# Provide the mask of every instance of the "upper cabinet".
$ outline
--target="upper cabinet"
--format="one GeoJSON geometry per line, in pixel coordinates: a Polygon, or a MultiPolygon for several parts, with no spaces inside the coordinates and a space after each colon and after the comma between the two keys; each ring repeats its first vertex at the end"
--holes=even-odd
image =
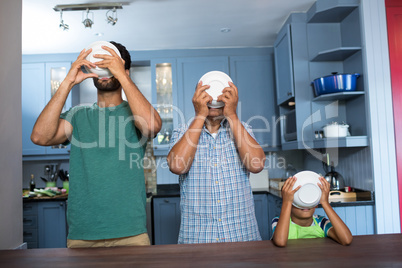
{"type": "MultiPolygon", "coordinates": [[[[42,158],[50,155],[57,155],[53,158],[59,158],[68,157],[69,151],[69,146],[60,145],[43,147],[33,144],[30,138],[34,124],[47,103],[53,95],[66,75],[72,62],[50,62],[46,63],[42,62],[39,63],[26,63],[22,64],[22,152],[25,160],[26,159],[42,158]]],[[[63,108],[63,112],[71,107],[71,96],[69,95],[63,108]]]]}
{"type": "Polygon", "coordinates": [[[319,0],[305,13],[295,13],[291,15],[288,21],[278,35],[276,44],[284,43],[284,36],[290,36],[290,54],[284,56],[284,49],[275,48],[276,66],[277,79],[285,79],[280,74],[288,70],[288,81],[293,81],[294,91],[292,98],[286,98],[285,93],[289,87],[285,82],[277,81],[277,92],[282,94],[283,98],[278,98],[281,119],[282,149],[299,149],[345,147],[360,147],[368,145],[366,118],[366,98],[364,88],[364,72],[362,54],[362,43],[360,19],[359,1],[353,0],[344,1],[340,0],[319,0]],[[356,91],[319,95],[315,95],[312,83],[315,79],[334,74],[360,74],[356,84],[356,91]],[[323,127],[334,122],[341,124],[345,123],[349,125],[349,133],[347,137],[337,138],[328,138],[315,134],[323,131],[323,127]],[[289,127],[292,123],[296,125],[296,135],[289,136],[289,127]],[[290,65],[293,69],[287,67],[290,60],[290,65]]]}
{"type": "Polygon", "coordinates": [[[291,25],[287,23],[278,34],[278,36],[274,44],[275,65],[276,73],[275,71],[276,79],[276,89],[277,103],[282,104],[290,99],[294,98],[294,89],[293,66],[292,50],[291,29],[291,25]]]}
{"type": "Polygon", "coordinates": [[[278,108],[275,104],[275,95],[274,58],[271,54],[262,56],[238,56],[230,57],[230,75],[235,84],[238,89],[239,99],[237,112],[240,119],[250,125],[253,131],[254,136],[264,151],[275,151],[279,149],[280,145],[280,134],[277,120],[278,116],[278,108]]]}
{"type": "Polygon", "coordinates": [[[184,120],[180,120],[180,124],[188,124],[189,126],[195,115],[194,107],[192,101],[198,81],[206,73],[212,71],[221,71],[229,75],[229,58],[226,56],[210,56],[206,57],[190,57],[178,58],[177,61],[178,67],[177,65],[178,85],[178,90],[180,93],[178,97],[179,104],[181,108],[182,116],[184,120]]]}
{"type": "Polygon", "coordinates": [[[292,13],[279,33],[274,48],[277,101],[279,113],[278,125],[280,132],[282,149],[301,149],[312,146],[311,106],[311,100],[313,96],[312,90],[310,84],[309,76],[306,17],[306,13],[292,13]]]}
{"type": "MultiPolygon", "coordinates": [[[[279,138],[279,130],[276,126],[278,114],[275,102],[275,92],[274,63],[272,50],[256,54],[243,50],[235,56],[225,56],[211,55],[200,57],[178,57],[152,60],[152,77],[153,103],[160,114],[163,122],[161,131],[154,140],[154,154],[162,156],[168,154],[170,138],[173,130],[180,124],[190,124],[195,115],[194,107],[192,101],[198,81],[206,73],[212,71],[221,71],[227,73],[232,79],[239,91],[239,100],[237,112],[240,120],[249,124],[252,128],[257,141],[265,151],[272,151],[277,150],[280,143],[279,138]]],[[[221,54],[231,54],[227,52],[221,54]]]]}
{"type": "Polygon", "coordinates": [[[173,130],[180,118],[180,113],[178,109],[178,101],[176,71],[176,58],[159,58],[151,60],[152,99],[152,103],[162,119],[162,125],[161,130],[153,141],[154,155],[167,155],[169,147],[170,140],[173,130]]]}

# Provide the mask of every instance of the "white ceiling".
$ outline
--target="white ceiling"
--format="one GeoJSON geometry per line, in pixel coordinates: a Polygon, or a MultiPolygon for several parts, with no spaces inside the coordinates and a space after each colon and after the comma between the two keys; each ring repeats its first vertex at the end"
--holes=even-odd
{"type": "MultiPolygon", "coordinates": [[[[63,21],[71,27],[67,32],[59,28],[60,14],[52,9],[57,5],[99,3],[99,0],[71,0],[67,1],[57,0],[23,0],[22,39],[22,54],[63,53],[78,52],[94,41],[102,40],[119,42],[126,46],[128,50],[192,49],[197,48],[246,47],[257,47],[272,46],[279,30],[291,12],[303,12],[309,9],[316,0],[130,0],[123,2],[123,9],[117,10],[118,23],[113,27],[106,22],[106,10],[93,10],[94,24],[91,29],[85,28],[82,23],[83,17],[82,11],[63,11],[63,21]],[[221,33],[220,28],[231,28],[229,33],[221,33]],[[94,34],[103,33],[101,37],[94,34]]],[[[118,2],[117,0],[102,2],[118,2]]]]}

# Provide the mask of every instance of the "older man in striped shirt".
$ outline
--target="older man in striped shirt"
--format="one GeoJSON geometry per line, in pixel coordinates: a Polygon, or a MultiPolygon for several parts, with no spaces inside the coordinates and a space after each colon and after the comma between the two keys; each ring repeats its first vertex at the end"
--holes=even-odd
{"type": "Polygon", "coordinates": [[[261,240],[255,215],[253,197],[249,179],[250,172],[257,173],[264,169],[265,155],[262,149],[255,139],[249,126],[241,122],[236,113],[238,101],[238,89],[233,83],[229,82],[229,86],[225,88],[217,100],[226,104],[221,108],[210,108],[207,104],[212,102],[212,98],[206,91],[210,87],[199,82],[192,100],[195,111],[195,117],[189,126],[181,126],[173,132],[170,151],[167,158],[170,170],[174,173],[180,175],[179,179],[181,196],[181,224],[178,243],[202,243],[248,241],[261,240]]]}

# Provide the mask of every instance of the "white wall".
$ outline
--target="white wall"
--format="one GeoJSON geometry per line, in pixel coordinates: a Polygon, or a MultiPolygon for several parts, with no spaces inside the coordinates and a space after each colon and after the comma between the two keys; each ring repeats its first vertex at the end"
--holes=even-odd
{"type": "Polygon", "coordinates": [[[0,71],[0,216],[0,249],[13,249],[18,247],[23,243],[22,232],[22,163],[21,120],[21,31],[22,9],[22,0],[1,0],[0,5],[0,60],[1,64],[0,71]]]}

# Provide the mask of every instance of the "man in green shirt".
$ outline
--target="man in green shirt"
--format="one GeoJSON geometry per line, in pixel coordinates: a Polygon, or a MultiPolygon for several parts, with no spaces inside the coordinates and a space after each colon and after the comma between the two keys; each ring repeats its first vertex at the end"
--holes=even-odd
{"type": "Polygon", "coordinates": [[[69,228],[67,246],[71,248],[76,247],[99,247],[133,245],[150,245],[146,227],[146,197],[144,176],[142,163],[138,161],[143,159],[147,139],[155,137],[161,127],[161,120],[157,112],[141,93],[130,77],[129,72],[131,61],[130,55],[124,46],[114,42],[110,42],[120,51],[121,59],[111,47],[101,46],[112,55],[100,54],[93,56],[102,60],[94,64],[85,59],[91,53],[91,49],[81,51],[77,59],[72,65],[65,79],[38,118],[32,132],[31,139],[36,144],[46,146],[71,142],[70,165],[70,184],[67,215],[69,228]],[[97,91],[97,102],[90,106],[77,106],[62,114],[61,112],[68,95],[73,87],[88,78],[93,78],[97,91]],[[88,68],[108,68],[113,77],[100,79],[97,74],[81,72],[84,66],[88,68]],[[122,99],[122,88],[127,98],[127,102],[122,99]]]}

